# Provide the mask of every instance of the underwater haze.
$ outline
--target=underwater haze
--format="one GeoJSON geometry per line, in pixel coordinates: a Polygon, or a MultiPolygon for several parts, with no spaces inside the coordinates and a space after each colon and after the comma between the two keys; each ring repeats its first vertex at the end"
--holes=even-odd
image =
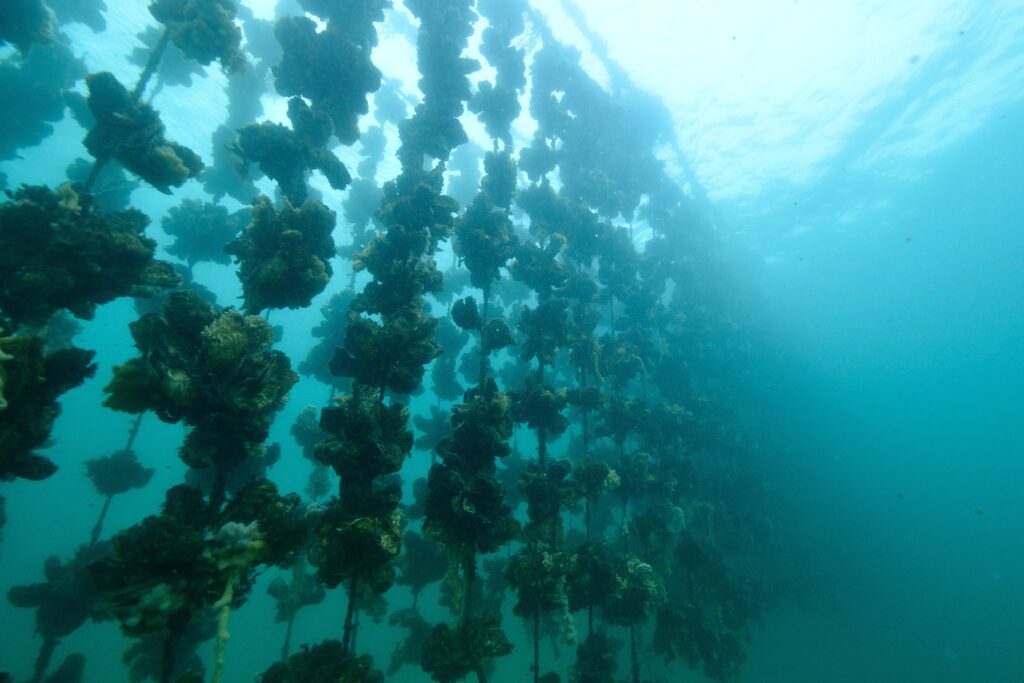
{"type": "Polygon", "coordinates": [[[1024,680],[1024,339],[1024,5],[1014,2],[488,0],[5,0],[0,12],[0,510],[0,683],[398,681],[633,683],[724,681],[759,683],[1018,683],[1024,680]]]}

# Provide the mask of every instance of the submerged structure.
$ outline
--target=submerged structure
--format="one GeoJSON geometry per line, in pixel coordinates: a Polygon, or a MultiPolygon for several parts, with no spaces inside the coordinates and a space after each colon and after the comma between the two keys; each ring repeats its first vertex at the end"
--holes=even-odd
{"type": "MultiPolygon", "coordinates": [[[[655,103],[613,68],[600,85],[527,0],[299,0],[281,3],[272,22],[233,0],[152,0],[135,83],[89,71],[64,29],[73,21],[102,32],[115,0],[8,0],[0,10],[0,42],[10,44],[0,65],[0,157],[9,160],[45,141],[57,122],[78,126],[88,159],[67,158],[68,174],[45,185],[22,185],[18,160],[5,165],[7,192],[0,211],[0,494],[30,498],[32,481],[60,475],[89,481],[104,503],[92,533],[71,556],[45,559],[43,576],[30,585],[3,585],[10,606],[35,611],[38,653],[31,668],[0,660],[0,670],[36,681],[118,680],[176,682],[242,680],[227,637],[247,602],[275,603],[264,627],[260,681],[519,680],[528,668],[535,683],[669,680],[683,666],[727,682],[740,672],[749,625],[768,605],[774,585],[762,565],[774,541],[756,468],[757,435],[744,430],[731,388],[744,363],[745,332],[719,274],[712,223],[673,170],[673,132],[655,103]],[[172,139],[161,104],[171,88],[186,89],[212,68],[226,84],[227,116],[213,125],[209,157],[172,139]],[[112,425],[117,412],[135,416],[124,447],[95,458],[85,434],[77,444],[51,438],[63,404],[97,381],[112,425]],[[114,367],[100,367],[75,338],[102,306],[132,296],[138,316],[105,333],[132,340],[135,352],[114,367]],[[73,633],[113,619],[121,630],[124,671],[91,671],[88,659],[61,646],[73,633]],[[375,57],[400,42],[415,50],[418,82],[382,71],[375,57]],[[106,512],[136,488],[153,503],[126,525],[112,526],[106,512]],[[182,427],[180,443],[142,448],[147,415],[182,427]],[[174,198],[170,210],[152,210],[130,192],[142,184],[174,198]],[[316,609],[315,639],[299,642],[292,627],[316,609]],[[152,491],[155,467],[181,474],[165,491],[152,491]],[[322,320],[299,326],[289,311],[320,307],[322,320]],[[323,397],[320,406],[295,405],[296,389],[323,397]],[[300,492],[283,490],[297,471],[308,483],[300,492]]],[[[6,531],[59,524],[96,498],[83,483],[82,496],[1,521],[6,531]]]]}

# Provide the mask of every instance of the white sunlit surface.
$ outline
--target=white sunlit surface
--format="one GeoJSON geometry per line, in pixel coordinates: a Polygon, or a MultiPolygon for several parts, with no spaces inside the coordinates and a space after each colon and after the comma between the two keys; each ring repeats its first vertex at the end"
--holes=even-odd
{"type": "MultiPolygon", "coordinates": [[[[835,171],[907,183],[927,172],[929,156],[959,141],[1024,95],[1024,3],[1017,0],[903,0],[832,0],[828,2],[790,0],[531,0],[559,39],[580,49],[583,68],[605,86],[609,73],[588,40],[587,31],[606,43],[609,56],[638,86],[662,99],[673,117],[680,147],[707,196],[717,205],[764,207],[763,201],[796,194],[835,171]],[[579,27],[565,10],[575,1],[588,26],[579,27]]],[[[202,87],[174,91],[192,114],[180,131],[177,117],[168,117],[170,130],[183,142],[205,151],[209,144],[205,127],[193,125],[200,111],[214,124],[223,112],[223,76],[210,68],[211,80],[202,87]]],[[[390,31],[390,21],[373,56],[381,69],[415,89],[415,52],[407,37],[390,31]]],[[[110,16],[113,31],[127,47],[139,25],[150,22],[142,3],[125,2],[110,16]]],[[[92,68],[108,68],[127,77],[138,69],[123,62],[122,49],[112,49],[109,35],[86,57],[92,68]]],[[[278,0],[245,0],[258,16],[272,19],[278,0]]],[[[284,104],[268,102],[268,117],[282,119],[284,104]]],[[[813,229],[808,225],[796,225],[791,236],[813,229]]],[[[397,0],[394,12],[408,14],[397,0]]],[[[473,133],[474,117],[465,117],[473,133]]],[[[90,43],[83,29],[82,43],[90,43]]]]}
{"type": "MultiPolygon", "coordinates": [[[[866,150],[849,162],[852,168],[902,178],[906,161],[927,156],[972,131],[1024,93],[1024,3],[1011,0],[915,0],[899,2],[884,0],[697,0],[659,1],[580,0],[578,4],[594,33],[607,42],[609,54],[639,86],[661,97],[672,113],[680,143],[712,200],[752,200],[775,188],[811,183],[825,174],[855,136],[866,150]],[[863,141],[864,126],[871,118],[873,140],[863,141]],[[879,126],[877,112],[886,111],[887,123],[879,126]]],[[[575,30],[562,10],[563,0],[533,0],[562,38],[569,40],[575,30]]]]}

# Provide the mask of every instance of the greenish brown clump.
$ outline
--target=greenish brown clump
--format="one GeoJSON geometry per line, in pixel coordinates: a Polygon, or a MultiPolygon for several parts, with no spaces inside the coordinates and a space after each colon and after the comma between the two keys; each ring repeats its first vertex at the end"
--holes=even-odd
{"type": "Polygon", "coordinates": [[[127,636],[136,637],[168,630],[183,616],[214,605],[229,582],[234,583],[236,600],[240,603],[251,587],[255,569],[261,564],[287,566],[304,542],[301,520],[295,513],[300,501],[296,495],[280,496],[272,482],[257,479],[245,487],[220,511],[196,489],[181,484],[169,490],[161,512],[115,535],[112,555],[92,565],[91,572],[101,595],[127,636]]]}
{"type": "Polygon", "coordinates": [[[368,655],[358,656],[350,655],[340,641],[330,640],[311,647],[306,646],[283,662],[276,663],[259,678],[260,683],[309,683],[315,681],[336,681],[342,683],[382,683],[384,678],[380,673],[372,669],[373,661],[368,655]]]}
{"type": "Polygon", "coordinates": [[[143,235],[149,219],[138,210],[109,213],[98,211],[92,196],[64,185],[56,191],[40,186],[27,186],[9,195],[10,201],[0,206],[0,320],[6,318],[14,328],[23,325],[42,326],[59,310],[66,309],[79,318],[91,319],[97,306],[123,296],[146,296],[178,284],[179,279],[169,263],[153,259],[157,243],[143,235]]]}
{"type": "Polygon", "coordinates": [[[330,261],[334,254],[333,230],[337,216],[321,202],[307,199],[298,209],[287,202],[279,211],[275,210],[269,198],[260,196],[255,202],[251,221],[237,238],[224,247],[227,252],[236,256],[240,264],[239,277],[243,285],[246,311],[254,314],[269,308],[304,308],[326,287],[332,273],[330,261]]]}
{"type": "Polygon", "coordinates": [[[137,102],[126,88],[108,71],[87,76],[89,92],[88,106],[96,122],[87,135],[83,144],[100,164],[115,158],[128,170],[134,173],[160,191],[169,195],[171,187],[179,187],[189,179],[197,177],[205,167],[199,156],[189,148],[164,138],[165,129],[156,110],[148,104],[137,102]]]}
{"type": "Polygon", "coordinates": [[[486,660],[507,655],[514,648],[501,628],[501,617],[497,611],[487,610],[480,616],[467,619],[454,628],[446,624],[436,625],[422,647],[421,666],[436,682],[447,683],[460,680],[481,668],[486,660]]]}
{"type": "Polygon", "coordinates": [[[272,350],[272,332],[267,322],[256,316],[245,316],[233,310],[221,310],[190,291],[173,292],[160,315],[148,314],[129,326],[141,355],[115,368],[114,377],[104,390],[108,395],[104,405],[130,414],[153,410],[163,422],[183,422],[192,428],[179,452],[186,465],[201,468],[213,465],[225,474],[261,449],[274,414],[284,403],[291,387],[298,379],[284,353],[272,350]]]}

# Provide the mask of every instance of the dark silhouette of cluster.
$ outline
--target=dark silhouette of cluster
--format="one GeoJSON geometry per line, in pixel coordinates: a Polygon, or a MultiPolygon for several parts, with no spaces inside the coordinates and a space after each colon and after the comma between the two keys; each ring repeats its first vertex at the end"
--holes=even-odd
{"type": "Polygon", "coordinates": [[[239,8],[239,15],[242,19],[247,50],[253,60],[246,69],[229,72],[227,85],[228,107],[227,118],[214,132],[212,138],[212,161],[200,178],[206,191],[217,202],[227,194],[245,205],[251,203],[259,193],[244,168],[245,162],[239,155],[236,143],[237,131],[259,117],[263,113],[262,94],[271,66],[281,59],[281,49],[273,34],[273,26],[271,22],[255,18],[244,5],[239,8]]]}
{"type": "Polygon", "coordinates": [[[267,588],[267,593],[276,601],[277,607],[275,619],[276,623],[287,623],[287,630],[285,639],[282,649],[282,659],[287,659],[290,653],[291,638],[294,622],[299,611],[306,607],[322,603],[326,597],[326,591],[324,587],[317,579],[316,575],[305,571],[305,563],[300,560],[295,563],[292,568],[292,580],[289,582],[280,577],[273,580],[267,588]]]}
{"type": "Polygon", "coordinates": [[[520,115],[519,93],[526,87],[525,51],[512,45],[512,41],[523,32],[526,3],[522,0],[481,0],[478,4],[478,12],[488,20],[489,27],[484,31],[481,52],[498,73],[495,83],[481,82],[469,102],[469,109],[479,116],[490,136],[503,142],[507,147],[512,145],[511,124],[520,115]]]}
{"type": "Polygon", "coordinates": [[[105,0],[46,0],[46,4],[54,13],[59,24],[78,22],[84,24],[96,32],[106,31],[106,21],[105,14],[107,7],[105,0]]]}
{"type": "Polygon", "coordinates": [[[191,267],[198,262],[205,261],[227,265],[230,261],[230,255],[225,251],[225,247],[249,221],[250,212],[244,211],[229,214],[225,207],[192,199],[185,199],[180,206],[171,208],[161,224],[163,231],[176,239],[167,248],[168,253],[185,261],[191,267]]]}
{"type": "Polygon", "coordinates": [[[468,141],[465,131],[458,118],[463,112],[471,91],[468,75],[479,69],[478,62],[461,56],[473,31],[475,17],[471,0],[410,0],[406,6],[421,22],[417,43],[418,65],[421,75],[419,85],[425,99],[416,108],[415,114],[400,125],[402,146],[398,154],[404,168],[419,169],[425,156],[446,161],[452,150],[468,141]]]}
{"type": "Polygon", "coordinates": [[[166,26],[171,40],[188,58],[193,59],[204,65],[219,61],[226,70],[235,70],[243,68],[246,62],[240,47],[242,36],[241,32],[234,22],[237,11],[237,0],[152,0],[149,10],[155,19],[166,26]]]}
{"type": "MultiPolygon", "coordinates": [[[[71,634],[90,619],[101,615],[102,609],[97,589],[88,570],[91,565],[109,556],[111,550],[108,544],[81,545],[70,560],[64,561],[56,556],[50,556],[44,564],[44,582],[10,588],[7,595],[8,601],[16,607],[35,610],[36,632],[44,639],[34,666],[33,680],[41,682],[60,639],[71,634]]],[[[70,655],[47,680],[80,680],[85,659],[80,655],[70,655]],[[78,678],[62,678],[78,674],[78,678]]]]}
{"type": "Polygon", "coordinates": [[[156,469],[143,467],[134,451],[129,448],[124,448],[104,457],[95,458],[85,461],[86,475],[95,489],[105,500],[100,516],[91,533],[91,543],[96,543],[101,535],[104,521],[113,497],[129,491],[145,487],[153,477],[156,469]]]}
{"type": "Polygon", "coordinates": [[[72,51],[70,41],[62,37],[42,45],[37,45],[26,54],[10,57],[0,62],[0,91],[8,94],[0,103],[0,119],[5,123],[0,130],[0,160],[15,158],[20,149],[35,146],[54,132],[53,124],[59,122],[65,114],[67,91],[86,75],[85,65],[72,51]]]}
{"type": "MultiPolygon", "coordinates": [[[[330,19],[326,30],[318,33],[313,21],[304,17],[281,19],[276,27],[275,33],[283,49],[284,56],[281,64],[273,69],[276,88],[285,97],[302,96],[311,100],[313,112],[326,114],[333,123],[333,132],[343,144],[350,144],[359,139],[358,117],[368,112],[367,94],[377,90],[381,83],[381,73],[370,60],[369,53],[376,41],[376,34],[371,29],[370,36],[359,34],[365,23],[330,19]]],[[[383,19],[383,2],[364,3],[377,5],[375,15],[365,18],[369,24],[383,19]]]]}
{"type": "Polygon", "coordinates": [[[204,72],[203,65],[187,57],[179,48],[172,44],[168,44],[167,35],[164,30],[157,26],[148,26],[138,34],[137,38],[141,45],[133,50],[129,56],[130,61],[140,68],[145,69],[155,51],[162,48],[160,62],[154,73],[157,82],[153,91],[153,97],[166,86],[191,86],[194,78],[202,76],[204,72]]]}
{"type": "Polygon", "coordinates": [[[0,15],[0,45],[10,43],[23,52],[27,52],[34,44],[50,42],[54,37],[54,24],[52,15],[43,0],[10,0],[5,6],[3,11],[0,15]]]}
{"type": "Polygon", "coordinates": [[[306,359],[299,364],[298,369],[300,373],[313,376],[324,384],[335,385],[339,380],[331,371],[331,363],[337,348],[343,345],[346,337],[350,306],[357,293],[351,289],[346,289],[331,297],[321,310],[322,319],[312,330],[311,335],[319,340],[311,349],[306,359]]]}
{"type": "Polygon", "coordinates": [[[293,128],[271,123],[251,124],[239,130],[235,148],[240,158],[258,165],[260,171],[277,182],[283,195],[294,204],[301,204],[308,197],[307,174],[313,170],[319,170],[334,189],[343,190],[352,180],[344,165],[326,146],[333,131],[333,126],[327,114],[312,111],[301,98],[295,97],[288,101],[288,115],[293,128]]]}

